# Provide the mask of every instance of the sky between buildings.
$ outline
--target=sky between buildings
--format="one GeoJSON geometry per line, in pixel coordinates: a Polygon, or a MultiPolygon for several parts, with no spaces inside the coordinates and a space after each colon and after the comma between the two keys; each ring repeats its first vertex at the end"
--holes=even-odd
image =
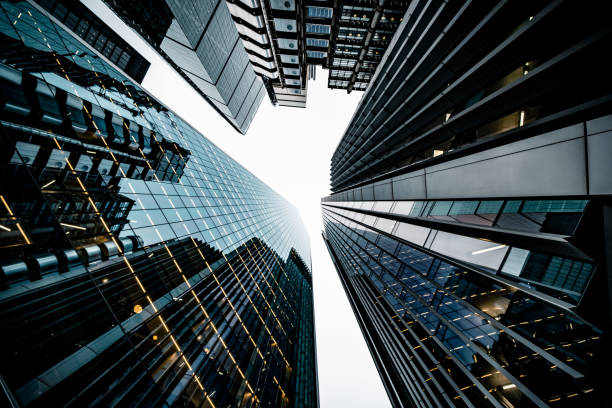
{"type": "Polygon", "coordinates": [[[333,91],[327,88],[327,71],[319,68],[316,81],[309,81],[307,109],[273,107],[266,95],[245,137],[239,134],[211,107],[165,62],[99,0],[82,1],[139,51],[152,64],[142,86],[241,164],[297,207],[310,235],[311,241],[314,289],[319,388],[321,407],[381,408],[390,407],[387,396],[321,237],[322,223],[320,205],[320,198],[329,194],[329,179],[330,159],[361,97],[361,93],[348,94],[339,90],[333,91]]]}

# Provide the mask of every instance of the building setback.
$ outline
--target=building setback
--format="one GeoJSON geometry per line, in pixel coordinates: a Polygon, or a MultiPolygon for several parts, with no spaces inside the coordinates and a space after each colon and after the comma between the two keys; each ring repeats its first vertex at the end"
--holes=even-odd
{"type": "Polygon", "coordinates": [[[169,0],[151,2],[103,0],[128,26],[133,28],[140,36],[163,56],[177,72],[239,132],[245,134],[265,94],[263,82],[256,75],[229,11],[226,1],[197,1],[169,0]]]}
{"type": "Polygon", "coordinates": [[[609,60],[601,57],[608,52],[612,30],[603,5],[586,6],[576,1],[541,2],[439,1],[413,1],[406,12],[331,160],[331,195],[322,199],[325,241],[391,401],[394,407],[454,406],[461,407],[546,407],[605,406],[609,383],[611,319],[610,264],[611,221],[612,85],[609,60]]]}
{"type": "Polygon", "coordinates": [[[1,2],[0,107],[0,270],[0,405],[14,407],[81,406],[318,407],[318,400],[309,240],[295,208],[150,95],[102,56],[90,42],[35,2],[1,2]]]}

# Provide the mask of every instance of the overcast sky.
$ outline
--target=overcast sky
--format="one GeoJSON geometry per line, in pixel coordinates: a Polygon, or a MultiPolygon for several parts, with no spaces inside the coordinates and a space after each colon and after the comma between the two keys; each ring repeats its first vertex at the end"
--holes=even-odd
{"type": "Polygon", "coordinates": [[[83,2],[114,28],[152,64],[143,83],[144,87],[237,161],[297,207],[310,235],[312,252],[320,399],[322,408],[352,407],[384,408],[390,405],[379,377],[321,237],[322,224],[319,198],[329,194],[329,172],[331,156],[359,101],[361,93],[348,94],[339,90],[333,91],[327,88],[327,71],[319,68],[316,81],[309,81],[307,109],[275,107],[265,97],[246,135],[239,134],[218,114],[160,57],[108,10],[100,0],[83,0],[83,2]]]}

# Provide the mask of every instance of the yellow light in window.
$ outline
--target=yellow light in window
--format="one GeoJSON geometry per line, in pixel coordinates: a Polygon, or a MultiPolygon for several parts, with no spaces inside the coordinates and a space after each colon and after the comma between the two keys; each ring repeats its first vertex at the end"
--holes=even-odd
{"type": "Polygon", "coordinates": [[[133,307],[133,309],[134,313],[138,314],[142,312],[143,309],[141,305],[137,304],[133,307]]]}
{"type": "Polygon", "coordinates": [[[55,180],[53,180],[49,182],[42,186],[41,189],[44,189],[48,187],[54,183],[55,183],[55,180]]]}
{"type": "Polygon", "coordinates": [[[442,150],[434,150],[433,153],[433,157],[436,157],[441,155],[445,152],[442,150]]]}
{"type": "Polygon", "coordinates": [[[158,336],[157,335],[153,335],[152,338],[155,342],[158,338],[158,336]]]}
{"type": "Polygon", "coordinates": [[[60,222],[60,226],[61,225],[65,227],[81,230],[86,230],[86,228],[80,226],[64,223],[60,222]]]}

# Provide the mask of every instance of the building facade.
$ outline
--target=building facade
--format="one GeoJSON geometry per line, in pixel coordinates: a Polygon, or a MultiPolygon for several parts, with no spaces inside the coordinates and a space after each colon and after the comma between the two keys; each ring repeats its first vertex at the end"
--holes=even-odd
{"type": "MultiPolygon", "coordinates": [[[[231,40],[232,53],[240,54],[241,67],[249,60],[252,67],[243,71],[251,79],[251,69],[260,78],[273,105],[306,108],[308,81],[316,78],[316,66],[330,69],[328,84],[331,89],[365,90],[396,30],[401,22],[410,2],[406,0],[377,1],[373,0],[349,0],[336,2],[329,0],[229,0],[225,2],[159,2],[145,8],[140,2],[107,0],[107,4],[126,22],[150,43],[197,89],[208,95],[217,83],[211,80],[213,75],[204,73],[209,71],[211,48],[198,50],[205,37],[221,41],[215,30],[220,28],[231,40]],[[237,37],[228,21],[227,15],[231,16],[237,30],[237,37]],[[238,37],[242,40],[243,49],[235,44],[238,37]],[[221,18],[224,23],[215,22],[221,18]]],[[[225,101],[222,96],[214,94],[211,103],[227,114],[217,103],[225,101]]]]}
{"type": "Polygon", "coordinates": [[[344,89],[349,93],[353,90],[365,91],[391,40],[411,3],[410,16],[419,3],[406,0],[340,0],[336,4],[328,56],[324,65],[330,70],[328,78],[328,87],[332,89],[344,89]]]}
{"type": "Polygon", "coordinates": [[[264,85],[260,78],[256,75],[232,18],[226,1],[189,1],[173,0],[152,2],[104,0],[106,4],[129,26],[133,28],[141,37],[162,55],[179,74],[240,133],[246,133],[265,94],[264,85]]]}
{"type": "Polygon", "coordinates": [[[612,82],[609,78],[610,63],[601,59],[611,43],[611,26],[600,6],[584,8],[579,2],[417,2],[412,2],[331,160],[331,195],[322,199],[325,241],[393,406],[544,407],[606,406],[610,352],[611,321],[612,191],[610,156],[612,149],[612,82]]]}
{"type": "Polygon", "coordinates": [[[140,84],[143,80],[149,67],[150,63],[135,50],[106,24],[79,1],[57,0],[40,0],[39,5],[52,14],[60,22],[86,42],[97,51],[117,66],[132,79],[140,84]]]}
{"type": "Polygon", "coordinates": [[[290,0],[256,1],[228,0],[228,5],[254,69],[262,77],[271,101],[274,105],[306,108],[308,79],[312,78],[314,67],[308,68],[314,61],[323,61],[317,53],[328,46],[327,34],[323,34],[324,40],[315,39],[309,34],[312,22],[324,24],[329,28],[331,21],[332,9],[326,2],[312,1],[310,6],[306,2],[290,0]]]}
{"type": "Polygon", "coordinates": [[[329,69],[328,86],[333,89],[356,90],[365,90],[396,30],[401,22],[410,2],[406,0],[374,1],[364,0],[354,1],[350,0],[334,2],[330,0],[286,1],[277,0],[271,1],[228,0],[228,5],[255,71],[261,76],[273,105],[306,107],[308,79],[316,79],[316,65],[329,69]]]}
{"type": "Polygon", "coordinates": [[[36,2],[0,2],[1,45],[0,64],[0,166],[3,175],[0,190],[0,405],[13,407],[60,406],[158,406],[239,407],[272,406],[293,407],[318,406],[310,251],[307,234],[295,208],[172,112],[151,97],[79,34],[36,2]]]}

